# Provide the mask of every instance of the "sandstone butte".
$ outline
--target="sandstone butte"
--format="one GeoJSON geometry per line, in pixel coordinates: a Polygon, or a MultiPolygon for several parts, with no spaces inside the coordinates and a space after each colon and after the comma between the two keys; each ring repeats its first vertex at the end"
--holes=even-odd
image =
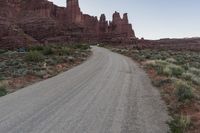
{"type": "Polygon", "coordinates": [[[0,48],[12,49],[16,48],[25,47],[29,45],[37,44],[44,43],[42,44],[55,43],[66,43],[77,42],[100,43],[102,42],[107,43],[129,43],[133,42],[136,37],[133,29],[131,24],[129,23],[127,13],[123,14],[122,19],[118,12],[113,13],[113,20],[108,22],[104,14],[101,15],[99,21],[97,17],[82,13],[79,4],[79,0],[67,0],[67,7],[60,7],[47,0],[0,0],[0,48]]]}

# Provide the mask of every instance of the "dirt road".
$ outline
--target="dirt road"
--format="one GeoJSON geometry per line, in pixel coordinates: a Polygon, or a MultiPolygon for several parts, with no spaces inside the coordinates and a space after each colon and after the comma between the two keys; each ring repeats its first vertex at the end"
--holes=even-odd
{"type": "Polygon", "coordinates": [[[167,133],[167,126],[165,123],[168,117],[164,104],[160,99],[159,93],[151,84],[145,73],[130,59],[121,55],[114,53],[102,48],[93,47],[93,54],[90,59],[81,65],[50,79],[40,82],[20,90],[16,92],[0,98],[0,133],[167,133]]]}

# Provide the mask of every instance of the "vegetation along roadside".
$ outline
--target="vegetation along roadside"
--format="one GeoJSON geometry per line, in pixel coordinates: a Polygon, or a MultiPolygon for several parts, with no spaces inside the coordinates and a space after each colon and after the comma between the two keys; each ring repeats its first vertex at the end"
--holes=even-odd
{"type": "Polygon", "coordinates": [[[145,69],[152,81],[152,84],[157,87],[160,91],[163,99],[166,103],[168,107],[170,115],[173,117],[169,122],[167,122],[172,133],[196,133],[200,131],[200,52],[184,51],[160,50],[153,50],[147,49],[139,50],[131,48],[118,48],[110,46],[105,46],[115,52],[122,54],[129,57],[138,62],[143,69],[145,69]]]}
{"type": "Polygon", "coordinates": [[[25,49],[18,49],[14,51],[4,50],[0,50],[0,96],[3,96],[7,94],[15,91],[26,86],[39,81],[49,78],[69,69],[79,64],[87,59],[91,53],[90,48],[90,46],[85,44],[73,44],[69,45],[61,44],[53,44],[49,45],[38,45],[25,49]]]}

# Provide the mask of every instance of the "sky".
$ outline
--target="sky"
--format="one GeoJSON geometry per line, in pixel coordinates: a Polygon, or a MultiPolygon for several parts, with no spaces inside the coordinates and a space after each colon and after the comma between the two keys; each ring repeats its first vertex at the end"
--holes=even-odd
{"type": "MultiPolygon", "coordinates": [[[[79,0],[79,2],[81,9],[84,14],[88,14],[99,17],[103,13],[105,14],[108,20],[112,20],[112,14],[116,11],[120,12],[122,17],[124,13],[128,13],[129,18],[129,22],[133,25],[133,29],[135,30],[136,36],[140,38],[143,37],[146,39],[174,38],[195,37],[200,37],[200,0],[79,0]]],[[[48,0],[53,2],[57,5],[62,6],[66,6],[66,0],[48,0]]]]}

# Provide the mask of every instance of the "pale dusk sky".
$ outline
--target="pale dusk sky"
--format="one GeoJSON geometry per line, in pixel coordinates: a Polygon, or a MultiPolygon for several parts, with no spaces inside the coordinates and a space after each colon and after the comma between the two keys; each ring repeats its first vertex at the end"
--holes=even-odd
{"type": "MultiPolygon", "coordinates": [[[[130,22],[133,26],[137,37],[143,37],[147,39],[171,38],[195,37],[200,37],[200,7],[199,9],[200,4],[200,0],[79,0],[80,5],[82,12],[88,14],[99,17],[102,13],[106,14],[107,19],[111,21],[113,11],[117,11],[121,13],[121,15],[126,12],[128,13],[130,22]]],[[[62,6],[66,6],[66,0],[48,0],[53,2],[57,5],[62,6]]]]}

